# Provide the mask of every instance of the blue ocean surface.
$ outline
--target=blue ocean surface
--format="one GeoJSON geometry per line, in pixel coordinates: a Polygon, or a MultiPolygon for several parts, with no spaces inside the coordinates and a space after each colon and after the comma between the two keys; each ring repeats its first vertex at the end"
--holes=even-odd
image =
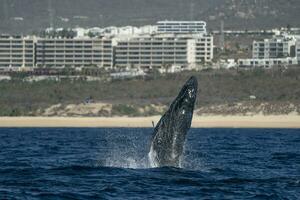
{"type": "Polygon", "coordinates": [[[122,129],[116,128],[104,129],[45,129],[27,129],[0,129],[0,199],[158,199],[300,199],[300,129],[191,129],[186,142],[182,168],[151,168],[148,159],[149,146],[153,129],[122,129]]]}

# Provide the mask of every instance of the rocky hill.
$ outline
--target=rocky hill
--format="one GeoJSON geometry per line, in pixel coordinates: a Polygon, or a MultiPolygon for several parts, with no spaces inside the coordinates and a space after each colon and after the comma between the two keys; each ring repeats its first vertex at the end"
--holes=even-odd
{"type": "Polygon", "coordinates": [[[0,0],[0,33],[10,32],[19,33],[31,33],[50,26],[51,22],[56,27],[70,27],[81,26],[86,27],[115,25],[119,26],[124,25],[136,25],[153,24],[157,21],[166,19],[173,20],[189,20],[191,19],[207,21],[210,29],[217,29],[220,25],[221,20],[225,20],[225,28],[236,29],[252,29],[261,28],[261,29],[291,25],[292,26],[300,26],[299,15],[300,17],[300,0],[150,0],[59,0],[0,0]]]}

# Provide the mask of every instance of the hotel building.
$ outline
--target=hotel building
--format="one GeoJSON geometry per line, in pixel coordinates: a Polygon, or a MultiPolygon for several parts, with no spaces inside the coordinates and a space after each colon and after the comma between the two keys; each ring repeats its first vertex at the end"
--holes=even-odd
{"type": "Polygon", "coordinates": [[[296,35],[277,35],[270,39],[265,39],[262,41],[253,41],[253,57],[249,59],[239,59],[237,64],[241,67],[260,67],[269,68],[274,66],[283,65],[297,65],[299,62],[300,51],[299,48],[300,48],[296,39],[300,37],[296,35]]]}
{"type": "Polygon", "coordinates": [[[206,22],[202,21],[161,21],[157,22],[157,32],[160,33],[178,33],[178,34],[182,33],[186,34],[197,33],[206,33],[206,22]]]}
{"type": "Polygon", "coordinates": [[[254,41],[253,44],[253,57],[254,59],[258,58],[260,59],[277,58],[292,57],[291,52],[292,54],[292,46],[295,46],[295,40],[290,38],[278,37],[274,37],[276,38],[269,39],[265,39],[262,41],[254,41]]]}
{"type": "Polygon", "coordinates": [[[189,66],[206,63],[211,61],[213,57],[213,40],[212,36],[196,34],[195,35],[183,34],[158,34],[154,35],[138,36],[126,38],[118,38],[115,43],[114,61],[116,67],[118,66],[127,67],[131,66],[148,67],[158,67],[168,65],[189,66]]]}
{"type": "Polygon", "coordinates": [[[300,38],[298,41],[297,39],[296,46],[296,55],[298,62],[299,65],[300,63],[300,38]]]}
{"type": "Polygon", "coordinates": [[[0,68],[6,68],[17,69],[23,67],[34,67],[34,61],[35,57],[34,52],[34,39],[30,38],[20,37],[4,36],[0,36],[0,68]]]}
{"type": "Polygon", "coordinates": [[[37,39],[36,46],[36,66],[39,67],[87,67],[91,66],[104,67],[109,68],[113,66],[113,51],[111,41],[111,39],[107,39],[103,38],[99,39],[62,39],[56,38],[54,39],[37,39]]]}
{"type": "Polygon", "coordinates": [[[238,61],[238,65],[241,67],[259,67],[270,68],[274,66],[287,65],[297,65],[298,63],[297,58],[295,57],[287,57],[285,58],[276,58],[258,59],[259,58],[253,59],[239,59],[238,61]]]}
{"type": "Polygon", "coordinates": [[[131,28],[124,32],[127,34],[108,35],[97,38],[87,38],[83,37],[73,38],[53,38],[23,37],[0,37],[0,68],[14,68],[28,67],[33,69],[35,67],[55,68],[74,67],[90,67],[92,66],[110,68],[115,67],[129,67],[133,66],[144,67],[162,67],[171,65],[175,66],[194,67],[212,61],[213,55],[213,37],[206,34],[206,23],[202,21],[161,21],[157,23],[157,29],[149,26],[145,32],[138,32],[138,34],[131,33],[131,28]]]}

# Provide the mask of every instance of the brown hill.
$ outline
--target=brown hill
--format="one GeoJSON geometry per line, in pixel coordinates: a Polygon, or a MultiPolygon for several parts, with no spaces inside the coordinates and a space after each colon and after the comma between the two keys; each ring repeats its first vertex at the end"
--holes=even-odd
{"type": "Polygon", "coordinates": [[[210,29],[215,29],[219,28],[221,19],[225,21],[225,28],[236,29],[261,29],[291,25],[296,26],[300,25],[299,19],[300,0],[196,0],[154,0],[150,1],[146,0],[52,0],[1,0],[0,5],[0,33],[10,32],[17,33],[30,33],[50,26],[52,22],[57,27],[70,27],[81,26],[86,27],[118,25],[136,25],[153,24],[157,21],[166,19],[173,20],[187,20],[194,19],[207,21],[210,29]]]}

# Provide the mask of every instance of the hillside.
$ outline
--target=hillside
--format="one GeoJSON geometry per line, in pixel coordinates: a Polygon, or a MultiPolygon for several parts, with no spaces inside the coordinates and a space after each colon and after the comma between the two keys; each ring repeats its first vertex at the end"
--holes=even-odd
{"type": "Polygon", "coordinates": [[[208,114],[214,114],[229,115],[236,114],[240,115],[263,114],[281,114],[300,113],[300,69],[292,69],[284,71],[277,70],[265,71],[258,70],[250,71],[224,71],[220,70],[216,71],[186,72],[178,74],[172,74],[149,79],[138,79],[107,82],[103,82],[69,81],[65,80],[60,82],[50,81],[32,82],[24,82],[18,78],[11,81],[4,81],[0,82],[0,116],[22,116],[26,115],[61,116],[121,116],[125,115],[136,116],[160,115],[165,110],[175,97],[186,80],[192,75],[197,77],[199,84],[198,96],[196,105],[197,115],[208,114]],[[87,96],[92,100],[90,103],[85,103],[87,96]]]}
{"type": "Polygon", "coordinates": [[[220,20],[225,20],[225,28],[236,29],[262,29],[289,25],[296,26],[300,26],[299,18],[300,0],[196,0],[153,0],[151,1],[145,0],[45,0],[1,0],[0,7],[0,33],[10,32],[19,33],[31,33],[50,26],[51,18],[56,27],[70,27],[81,26],[86,27],[118,25],[116,26],[153,24],[157,21],[166,19],[173,20],[187,20],[194,19],[207,21],[210,29],[217,29],[220,25],[220,20]]]}

